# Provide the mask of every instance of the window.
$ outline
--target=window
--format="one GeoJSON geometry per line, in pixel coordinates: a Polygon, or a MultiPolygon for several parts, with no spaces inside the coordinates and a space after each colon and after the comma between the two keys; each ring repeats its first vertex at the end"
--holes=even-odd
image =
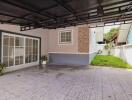
{"type": "Polygon", "coordinates": [[[69,31],[60,31],[59,36],[59,44],[63,44],[72,43],[72,31],[71,30],[69,31]]]}

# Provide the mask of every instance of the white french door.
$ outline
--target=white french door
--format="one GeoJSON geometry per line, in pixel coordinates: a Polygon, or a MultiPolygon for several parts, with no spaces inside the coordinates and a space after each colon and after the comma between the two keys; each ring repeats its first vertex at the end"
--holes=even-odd
{"type": "Polygon", "coordinates": [[[19,65],[26,64],[34,62],[39,62],[39,39],[37,38],[29,37],[25,36],[17,35],[6,33],[2,33],[2,61],[5,65],[6,63],[6,67],[16,66],[19,65]]]}

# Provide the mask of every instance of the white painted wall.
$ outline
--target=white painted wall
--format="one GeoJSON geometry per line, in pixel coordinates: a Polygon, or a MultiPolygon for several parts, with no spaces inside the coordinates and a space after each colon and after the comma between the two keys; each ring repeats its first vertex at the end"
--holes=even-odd
{"type": "Polygon", "coordinates": [[[36,36],[41,37],[41,47],[42,45],[41,50],[42,55],[47,54],[48,50],[47,52],[48,48],[46,47],[48,47],[47,40],[48,42],[48,37],[47,33],[48,35],[48,30],[46,29],[40,29],[42,28],[38,29],[31,30],[25,31],[20,31],[20,27],[15,25],[4,24],[0,24],[0,30],[4,30],[13,32],[22,33],[23,34],[36,36]]]}
{"type": "Polygon", "coordinates": [[[123,45],[125,46],[121,46],[115,47],[115,48],[111,50],[112,55],[119,57],[127,62],[132,65],[132,45],[123,45]]]}
{"type": "Polygon", "coordinates": [[[91,28],[89,29],[89,35],[90,37],[89,37],[89,51],[91,54],[92,52],[97,52],[98,50],[103,50],[104,49],[104,44],[99,44],[97,43],[98,42],[98,40],[100,41],[103,41],[103,33],[99,33],[99,32],[102,32],[102,29],[98,29],[98,31],[96,30],[97,28],[91,28]],[[99,37],[97,40],[97,36],[99,37]],[[99,37],[99,34],[100,34],[100,37],[99,37]],[[101,30],[101,31],[100,31],[101,30]],[[99,32],[98,31],[99,31],[99,32]],[[97,33],[96,33],[97,32],[97,33]],[[97,34],[98,34],[98,35],[97,34]],[[101,37],[101,38],[100,38],[101,37]]]}
{"type": "Polygon", "coordinates": [[[97,48],[96,40],[95,36],[96,38],[96,34],[95,29],[97,28],[90,28],[89,31],[89,53],[96,52],[97,50],[96,46],[97,48]]]}
{"type": "Polygon", "coordinates": [[[95,37],[97,42],[102,42],[103,40],[104,28],[105,27],[96,27],[95,30],[95,35],[96,33],[95,37]]]}

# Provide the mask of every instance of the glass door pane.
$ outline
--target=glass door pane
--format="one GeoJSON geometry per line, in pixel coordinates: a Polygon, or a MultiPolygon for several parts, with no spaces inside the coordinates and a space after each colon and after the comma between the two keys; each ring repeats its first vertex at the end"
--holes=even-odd
{"type": "Polygon", "coordinates": [[[8,57],[8,53],[9,49],[8,51],[9,47],[8,49],[9,41],[9,36],[5,35],[3,37],[3,62],[6,66],[7,68],[9,64],[7,63],[9,62],[8,57]]]}
{"type": "Polygon", "coordinates": [[[14,64],[14,37],[12,36],[7,35],[3,35],[3,63],[6,64],[6,67],[13,66],[14,64]]]}
{"type": "Polygon", "coordinates": [[[25,62],[28,63],[34,62],[38,61],[38,40],[34,39],[32,39],[26,38],[26,43],[25,56],[25,62]]]}
{"type": "Polygon", "coordinates": [[[15,40],[15,65],[19,65],[24,63],[24,58],[23,60],[24,56],[24,38],[22,37],[16,37],[15,40]]]}
{"type": "Polygon", "coordinates": [[[9,66],[13,66],[14,64],[14,37],[12,36],[10,36],[9,43],[9,52],[8,50],[9,55],[8,58],[9,62],[9,66]]]}

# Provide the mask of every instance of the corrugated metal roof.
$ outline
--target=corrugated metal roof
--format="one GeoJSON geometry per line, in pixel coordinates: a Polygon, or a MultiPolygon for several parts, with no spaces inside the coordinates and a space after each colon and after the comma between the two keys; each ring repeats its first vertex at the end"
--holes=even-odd
{"type": "Polygon", "coordinates": [[[131,20],[132,18],[132,9],[130,9],[132,5],[131,2],[131,0],[0,0],[0,15],[4,16],[6,16],[2,18],[1,17],[0,22],[4,23],[17,24],[19,24],[20,25],[22,30],[26,30],[26,27],[29,27],[28,29],[32,29],[31,27],[36,28],[41,28],[39,27],[48,28],[56,28],[63,27],[72,26],[80,24],[92,23],[101,22],[106,22],[104,23],[111,22],[122,21],[127,20],[131,20]],[[129,7],[129,11],[128,9],[129,7]]]}

